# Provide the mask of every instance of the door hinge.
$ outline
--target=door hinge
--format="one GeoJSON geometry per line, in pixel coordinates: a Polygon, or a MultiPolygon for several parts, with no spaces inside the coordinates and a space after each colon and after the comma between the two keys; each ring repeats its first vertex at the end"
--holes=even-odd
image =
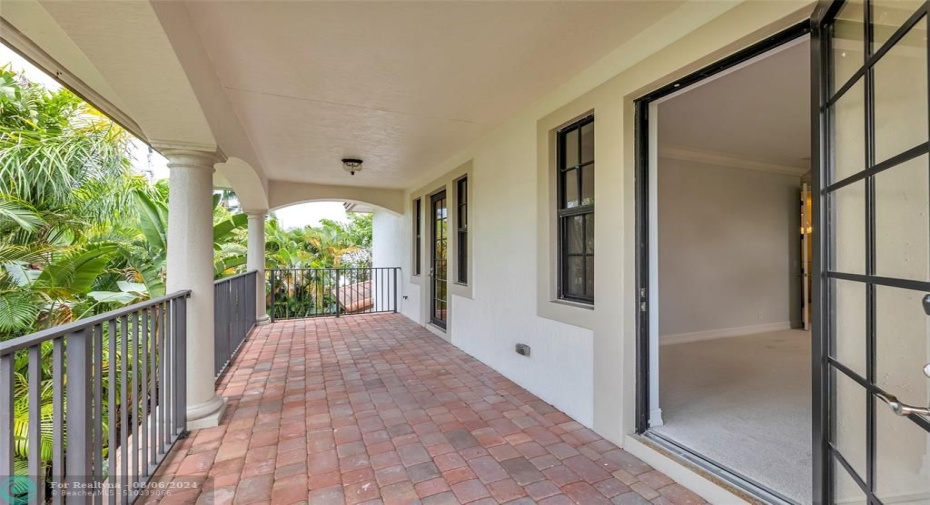
{"type": "Polygon", "coordinates": [[[646,312],[647,310],[647,304],[644,300],[640,305],[640,311],[642,312],[646,312]]]}

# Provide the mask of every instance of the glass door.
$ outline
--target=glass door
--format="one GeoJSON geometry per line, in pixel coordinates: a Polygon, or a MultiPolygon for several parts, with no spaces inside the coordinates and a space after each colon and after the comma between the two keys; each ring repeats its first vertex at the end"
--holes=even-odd
{"type": "Polygon", "coordinates": [[[447,264],[448,214],[446,194],[444,190],[431,197],[431,263],[430,322],[442,328],[446,329],[448,304],[447,297],[447,264]]]}
{"type": "Polygon", "coordinates": [[[930,166],[928,162],[928,2],[861,0],[832,3],[816,23],[814,53],[820,145],[815,157],[815,235],[818,227],[825,232],[815,251],[815,331],[819,331],[821,346],[815,352],[815,422],[814,426],[815,502],[853,504],[930,504],[930,326],[930,166]]]}

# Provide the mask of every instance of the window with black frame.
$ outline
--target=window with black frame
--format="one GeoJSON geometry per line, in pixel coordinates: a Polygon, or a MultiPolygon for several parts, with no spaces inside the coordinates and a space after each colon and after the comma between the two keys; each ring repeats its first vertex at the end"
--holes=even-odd
{"type": "Polygon", "coordinates": [[[560,299],[594,304],[594,186],[595,176],[594,145],[594,116],[590,115],[562,129],[557,132],[558,222],[558,295],[560,299]]]}
{"type": "Polygon", "coordinates": [[[468,242],[468,220],[467,216],[468,194],[468,181],[466,176],[456,181],[457,213],[457,243],[456,247],[457,251],[457,266],[456,281],[461,284],[467,284],[468,280],[467,252],[468,242]]]}
{"type": "Polygon", "coordinates": [[[422,238],[421,199],[416,199],[414,202],[414,211],[413,215],[414,223],[413,222],[415,240],[414,241],[414,275],[421,275],[421,254],[422,238]]]}

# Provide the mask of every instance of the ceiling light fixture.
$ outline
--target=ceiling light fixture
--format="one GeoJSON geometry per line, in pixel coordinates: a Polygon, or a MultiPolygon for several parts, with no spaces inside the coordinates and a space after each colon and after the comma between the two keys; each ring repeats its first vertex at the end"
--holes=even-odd
{"type": "Polygon", "coordinates": [[[342,161],[344,170],[348,172],[354,176],[358,172],[362,171],[362,166],[363,160],[359,159],[350,158],[342,159],[342,161]]]}

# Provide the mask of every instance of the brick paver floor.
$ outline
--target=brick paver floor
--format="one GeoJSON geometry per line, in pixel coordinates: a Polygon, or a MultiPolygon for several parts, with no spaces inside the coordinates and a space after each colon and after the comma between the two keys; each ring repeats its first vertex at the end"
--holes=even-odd
{"type": "Polygon", "coordinates": [[[496,504],[619,504],[692,505],[705,501],[478,361],[400,315],[384,314],[281,322],[257,328],[217,388],[229,401],[221,426],[195,432],[177,445],[155,479],[171,491],[146,503],[311,504],[496,504]]]}

